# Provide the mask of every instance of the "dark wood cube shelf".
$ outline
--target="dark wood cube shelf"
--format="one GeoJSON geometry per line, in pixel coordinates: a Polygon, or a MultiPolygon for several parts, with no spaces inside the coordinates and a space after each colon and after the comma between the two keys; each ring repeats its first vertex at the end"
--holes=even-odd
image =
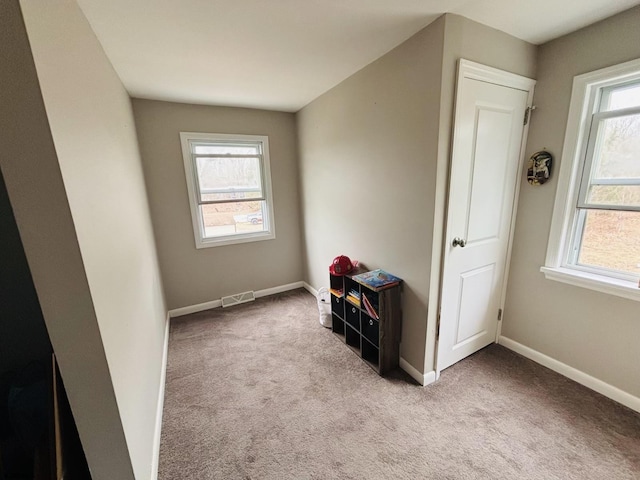
{"type": "Polygon", "coordinates": [[[365,272],[367,270],[358,269],[347,275],[341,276],[330,274],[332,325],[332,332],[353,351],[361,357],[373,370],[382,375],[397,367],[399,362],[399,347],[401,335],[401,282],[387,288],[373,289],[353,280],[354,276],[365,272]],[[350,291],[357,293],[359,300],[349,295],[350,291]],[[370,304],[370,308],[365,307],[364,296],[370,304]]]}

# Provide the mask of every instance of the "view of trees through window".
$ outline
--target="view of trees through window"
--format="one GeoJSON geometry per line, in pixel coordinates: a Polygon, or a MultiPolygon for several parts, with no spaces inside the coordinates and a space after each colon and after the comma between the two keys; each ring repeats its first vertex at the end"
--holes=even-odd
{"type": "MultiPolygon", "coordinates": [[[[594,150],[590,184],[586,193],[585,204],[630,207],[640,207],[640,113],[633,113],[600,120],[600,125],[593,125],[591,135],[598,134],[594,150]]],[[[578,264],[601,267],[633,274],[640,274],[640,211],[590,209],[585,212],[585,218],[578,258],[578,264]]],[[[640,106],[640,84],[629,88],[622,88],[611,91],[600,111],[613,111],[640,106]]]]}
{"type": "Polygon", "coordinates": [[[212,156],[199,156],[196,162],[198,182],[204,228],[206,238],[232,234],[264,231],[263,212],[264,197],[261,176],[260,153],[256,146],[200,146],[201,153],[212,156]],[[226,154],[237,155],[247,155],[247,157],[235,156],[226,158],[226,154]],[[252,198],[260,199],[255,201],[245,201],[252,198]]]}

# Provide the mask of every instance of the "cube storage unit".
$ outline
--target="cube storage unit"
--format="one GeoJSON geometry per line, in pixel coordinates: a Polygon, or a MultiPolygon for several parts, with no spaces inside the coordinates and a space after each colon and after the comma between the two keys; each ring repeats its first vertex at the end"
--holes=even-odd
{"type": "Polygon", "coordinates": [[[399,360],[399,347],[401,335],[401,283],[386,288],[372,289],[353,280],[354,275],[366,272],[363,269],[344,276],[330,275],[332,324],[332,331],[374,370],[381,375],[397,367],[399,360]],[[350,291],[358,295],[350,296],[350,291]]]}

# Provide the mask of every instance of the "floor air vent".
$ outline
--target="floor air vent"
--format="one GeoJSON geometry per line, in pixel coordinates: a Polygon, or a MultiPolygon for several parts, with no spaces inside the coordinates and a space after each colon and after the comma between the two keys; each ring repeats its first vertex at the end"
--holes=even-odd
{"type": "Polygon", "coordinates": [[[221,298],[222,303],[222,307],[227,307],[239,304],[250,302],[255,300],[255,296],[253,291],[249,291],[247,292],[241,293],[224,297],[221,298]]]}

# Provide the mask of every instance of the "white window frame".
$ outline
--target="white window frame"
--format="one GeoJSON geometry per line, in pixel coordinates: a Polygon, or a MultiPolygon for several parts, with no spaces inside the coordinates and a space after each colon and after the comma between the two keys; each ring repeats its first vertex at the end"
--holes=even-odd
{"type": "Polygon", "coordinates": [[[274,217],[270,167],[269,144],[268,136],[260,135],[220,134],[214,133],[180,132],[180,136],[188,195],[195,241],[195,245],[197,249],[275,239],[275,222],[274,217]],[[198,183],[195,165],[195,158],[191,150],[191,142],[227,142],[257,144],[261,145],[261,154],[260,159],[264,198],[259,200],[265,200],[266,207],[263,211],[263,221],[264,231],[258,232],[241,233],[209,238],[205,237],[204,226],[198,193],[198,183]]]}
{"type": "Polygon", "coordinates": [[[578,218],[578,200],[584,206],[584,187],[581,191],[582,178],[588,179],[589,172],[584,168],[587,157],[590,166],[591,159],[587,151],[594,146],[587,144],[592,122],[607,114],[596,114],[598,118],[593,118],[603,89],[613,85],[640,80],[640,59],[639,59],[574,77],[571,100],[559,173],[557,190],[545,263],[541,269],[546,278],[634,300],[640,301],[640,291],[637,275],[613,274],[610,270],[573,264],[569,262],[578,218]]]}

